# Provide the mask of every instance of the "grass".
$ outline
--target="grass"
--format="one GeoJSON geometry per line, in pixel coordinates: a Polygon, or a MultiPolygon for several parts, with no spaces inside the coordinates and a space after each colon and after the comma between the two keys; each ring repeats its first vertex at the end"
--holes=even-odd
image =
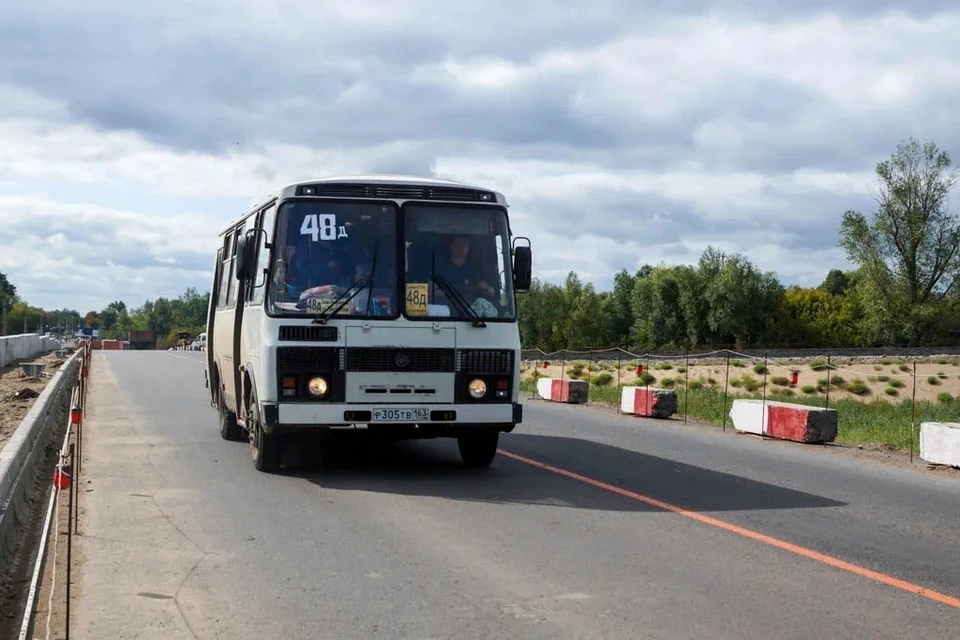
{"type": "MultiPolygon", "coordinates": [[[[846,398],[837,400],[831,397],[830,407],[838,412],[838,442],[887,444],[899,449],[907,449],[910,445],[912,412],[910,398],[896,401],[897,389],[893,384],[900,381],[891,380],[884,393],[891,398],[887,400],[874,400],[846,398]]],[[[702,380],[690,380],[688,390],[677,384],[676,391],[680,407],[674,418],[682,419],[685,408],[688,418],[705,421],[719,426],[724,423],[723,390],[703,385],[702,380]]],[[[957,422],[957,399],[943,392],[937,402],[917,401],[914,433],[912,439],[915,450],[919,450],[919,426],[921,422],[932,421],[957,422]]],[[[797,404],[821,407],[825,405],[825,398],[816,395],[816,387],[804,386],[799,394],[791,389],[779,388],[769,394],[768,399],[786,399],[797,404]]],[[[590,385],[588,402],[616,406],[620,404],[621,387],[609,384],[604,386],[590,385]]],[[[726,414],[736,397],[760,399],[762,394],[757,392],[746,394],[741,389],[737,395],[729,394],[726,400],[726,414]]],[[[535,393],[535,382],[529,378],[524,378],[520,387],[524,392],[535,393]]],[[[731,423],[728,415],[726,423],[729,428],[731,423]]],[[[847,386],[856,385],[857,380],[847,386]]]]}

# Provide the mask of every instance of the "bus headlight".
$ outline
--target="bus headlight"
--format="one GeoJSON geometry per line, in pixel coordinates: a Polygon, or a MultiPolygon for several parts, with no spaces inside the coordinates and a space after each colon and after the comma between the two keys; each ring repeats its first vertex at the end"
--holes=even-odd
{"type": "Polygon", "coordinates": [[[317,398],[321,398],[327,394],[329,388],[326,379],[319,376],[317,376],[310,379],[307,386],[307,389],[310,395],[317,398]]]}
{"type": "Polygon", "coordinates": [[[484,381],[480,379],[475,379],[469,383],[468,389],[470,394],[475,400],[483,397],[487,391],[487,387],[484,381]]]}

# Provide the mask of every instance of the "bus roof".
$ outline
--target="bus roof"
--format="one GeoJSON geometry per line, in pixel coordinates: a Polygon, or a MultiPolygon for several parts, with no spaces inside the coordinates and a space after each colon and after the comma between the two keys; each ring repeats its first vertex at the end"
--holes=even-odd
{"type": "Polygon", "coordinates": [[[288,184],[261,201],[224,229],[219,235],[221,236],[271,201],[283,198],[320,196],[346,198],[394,199],[401,200],[413,199],[446,202],[487,202],[507,207],[507,201],[503,194],[494,190],[445,179],[411,175],[379,174],[360,174],[356,175],[334,175],[288,184]]]}

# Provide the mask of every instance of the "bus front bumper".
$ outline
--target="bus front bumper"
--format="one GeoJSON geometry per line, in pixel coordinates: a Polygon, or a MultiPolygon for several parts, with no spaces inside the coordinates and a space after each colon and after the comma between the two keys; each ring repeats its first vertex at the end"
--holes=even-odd
{"type": "Polygon", "coordinates": [[[419,404],[415,405],[395,404],[372,405],[356,404],[317,404],[301,403],[263,403],[262,408],[264,430],[268,433],[283,431],[310,431],[332,427],[347,427],[358,424],[373,425],[385,427],[392,425],[403,426],[416,424],[422,427],[437,426],[463,426],[474,425],[495,426],[504,431],[511,431],[515,425],[522,422],[523,407],[522,403],[472,404],[419,404]]]}

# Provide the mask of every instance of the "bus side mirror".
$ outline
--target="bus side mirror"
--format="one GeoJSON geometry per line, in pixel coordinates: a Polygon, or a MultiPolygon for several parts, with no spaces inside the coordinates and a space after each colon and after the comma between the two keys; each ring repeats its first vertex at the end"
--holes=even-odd
{"type": "Polygon", "coordinates": [[[532,273],[532,252],[530,246],[522,246],[514,248],[514,289],[517,291],[528,291],[531,285],[532,273]]]}
{"type": "Polygon", "coordinates": [[[238,280],[253,280],[256,275],[256,267],[257,245],[256,240],[257,234],[257,230],[252,229],[238,239],[236,249],[236,276],[238,280]]]}

